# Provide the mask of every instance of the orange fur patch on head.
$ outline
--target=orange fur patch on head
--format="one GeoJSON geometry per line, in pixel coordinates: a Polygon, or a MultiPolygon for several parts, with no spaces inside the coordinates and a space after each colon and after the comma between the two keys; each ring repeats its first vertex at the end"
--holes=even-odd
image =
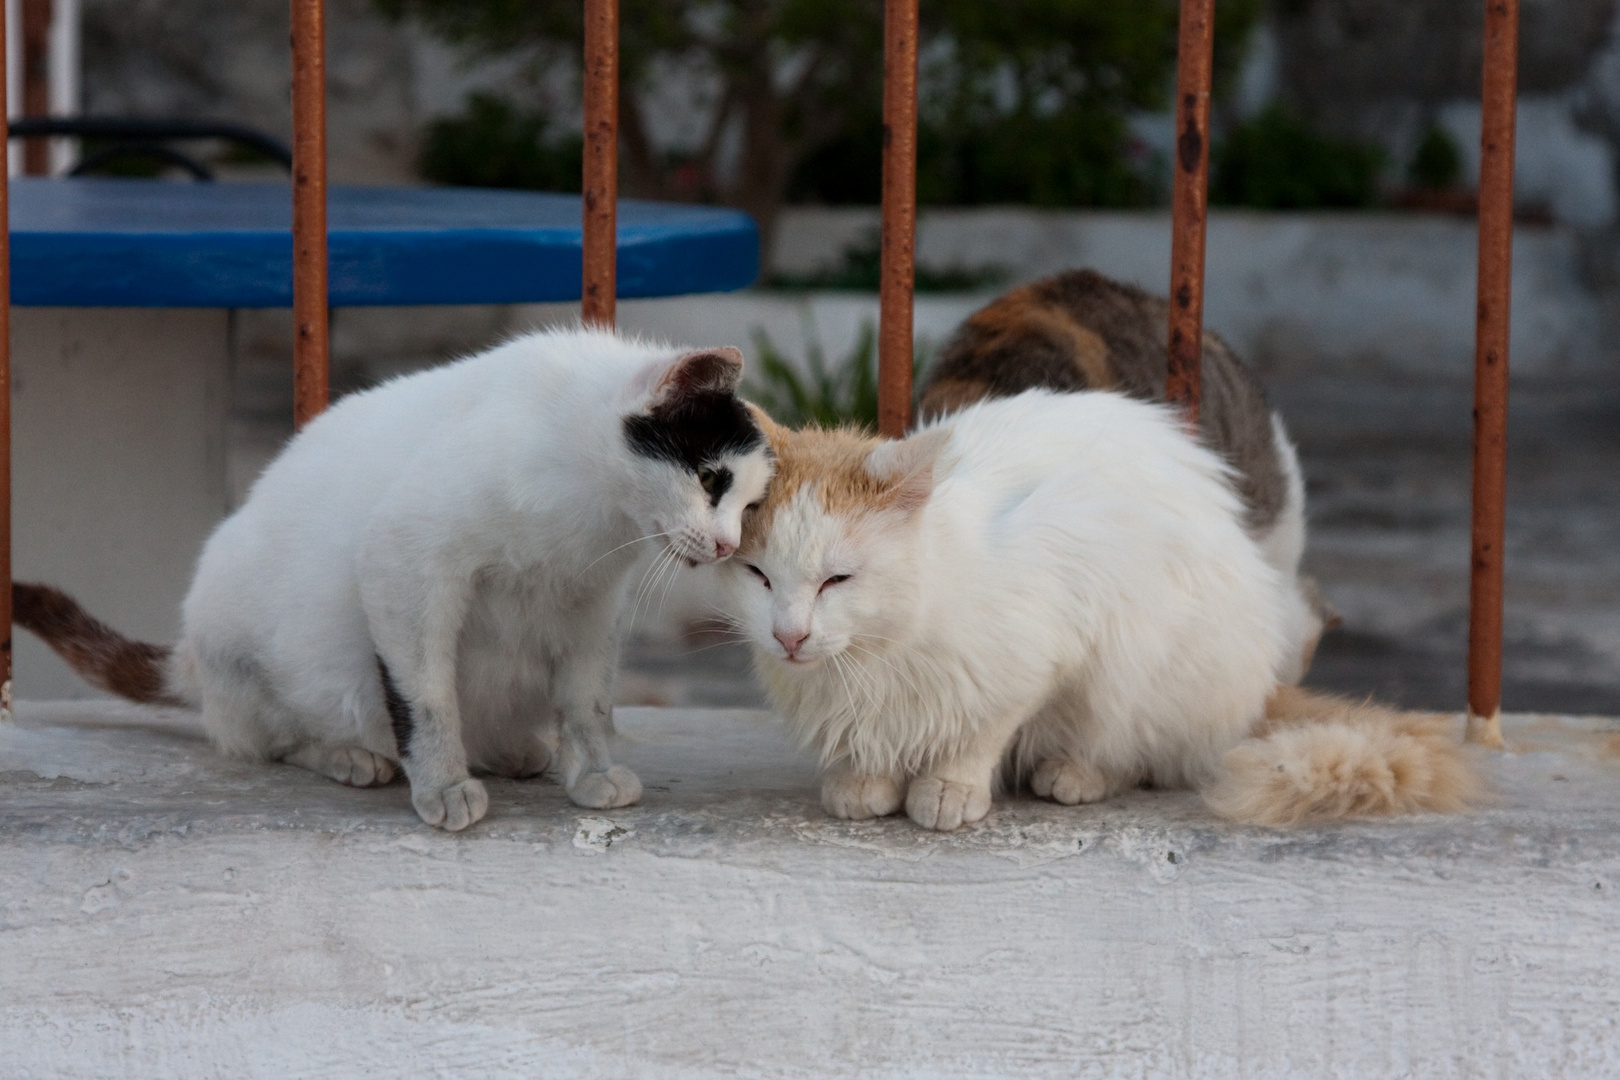
{"type": "Polygon", "coordinates": [[[775,469],[766,495],[758,508],[745,514],[741,552],[756,551],[763,545],[778,511],[807,486],[813,486],[823,507],[830,515],[851,516],[883,510],[894,504],[899,483],[897,479],[879,479],[864,467],[868,455],[884,441],[851,428],[791,430],[769,421],[762,426],[775,459],[775,469]]]}

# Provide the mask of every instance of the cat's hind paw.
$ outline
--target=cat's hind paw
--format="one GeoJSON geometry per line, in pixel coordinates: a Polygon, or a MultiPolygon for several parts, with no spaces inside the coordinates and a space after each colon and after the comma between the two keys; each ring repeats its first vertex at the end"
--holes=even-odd
{"type": "Polygon", "coordinates": [[[979,821],[988,813],[991,803],[991,794],[987,787],[928,777],[912,780],[907,792],[905,803],[908,816],[916,823],[926,828],[942,831],[951,831],[963,825],[979,821]]]}
{"type": "Polygon", "coordinates": [[[1038,796],[1068,806],[1102,801],[1110,794],[1107,779],[1095,766],[1065,758],[1053,758],[1040,762],[1030,780],[1031,790],[1038,796]]]}
{"type": "Polygon", "coordinates": [[[483,818],[487,812],[489,803],[486,787],[478,779],[468,778],[436,790],[412,792],[412,803],[424,823],[453,832],[462,831],[483,818]]]}
{"type": "Polygon", "coordinates": [[[396,771],[395,762],[358,746],[337,746],[310,742],[286,755],[282,760],[350,786],[361,787],[381,786],[392,782],[396,771]]]}
{"type": "Polygon", "coordinates": [[[821,799],[824,810],[831,816],[849,820],[858,820],[887,816],[898,811],[903,801],[901,789],[895,781],[887,776],[847,772],[834,772],[824,778],[821,790],[821,799]]]}
{"type": "Polygon", "coordinates": [[[613,766],[604,771],[589,771],[582,773],[566,790],[572,802],[583,807],[595,809],[612,809],[631,805],[640,800],[642,793],[641,782],[632,771],[623,766],[613,766]]]}

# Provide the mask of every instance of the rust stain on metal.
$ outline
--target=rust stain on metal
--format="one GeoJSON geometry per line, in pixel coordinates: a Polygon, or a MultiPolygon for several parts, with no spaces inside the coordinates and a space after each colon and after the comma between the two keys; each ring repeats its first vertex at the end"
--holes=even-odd
{"type": "Polygon", "coordinates": [[[582,321],[611,328],[616,321],[616,238],[619,10],[617,0],[586,0],[584,22],[584,126],[582,276],[582,321]]]}
{"type": "Polygon", "coordinates": [[[1189,172],[1196,172],[1203,158],[1203,139],[1200,131],[1190,119],[1178,140],[1179,161],[1183,170],[1189,172]]]}
{"type": "Polygon", "coordinates": [[[1505,517],[1506,433],[1508,393],[1518,0],[1491,0],[1486,6],[1482,111],[1474,429],[1472,544],[1468,674],[1469,740],[1500,747],[1500,695],[1502,660],[1503,548],[1505,517]]]}
{"type": "Polygon", "coordinates": [[[329,395],[329,361],[325,45],[323,0],[291,0],[293,149],[294,345],[294,425],[301,428],[327,407],[329,395]]]}
{"type": "MultiPolygon", "coordinates": [[[[9,167],[0,185],[0,722],[10,722],[12,672],[12,570],[11,397],[10,378],[11,368],[9,228],[9,167]]],[[[8,82],[7,61],[6,20],[0,16],[0,147],[8,146],[8,111],[5,99],[8,82]]]]}
{"type": "Polygon", "coordinates": [[[918,0],[886,0],[883,123],[881,256],[880,261],[879,404],[879,432],[886,436],[901,437],[909,424],[914,348],[913,306],[915,274],[918,0]]]}
{"type": "Polygon", "coordinates": [[[1166,398],[1184,409],[1190,424],[1197,425],[1199,406],[1207,202],[1209,112],[1213,45],[1213,0],[1181,0],[1177,76],[1177,150],[1179,167],[1173,177],[1172,208],[1172,257],[1170,294],[1176,302],[1170,306],[1168,334],[1166,398]]]}
{"type": "MultiPolygon", "coordinates": [[[[21,8],[22,64],[22,116],[29,118],[43,118],[49,116],[49,37],[53,16],[53,0],[22,0],[21,8]]],[[[49,140],[43,136],[24,139],[24,173],[33,176],[47,175],[49,171],[49,140]]]]}

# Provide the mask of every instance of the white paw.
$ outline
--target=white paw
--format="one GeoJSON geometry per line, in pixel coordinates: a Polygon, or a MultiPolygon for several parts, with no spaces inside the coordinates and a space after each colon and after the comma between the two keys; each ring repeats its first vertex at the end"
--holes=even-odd
{"type": "Polygon", "coordinates": [[[1037,796],[1050,799],[1064,805],[1072,805],[1102,801],[1108,794],[1108,783],[1102,772],[1093,766],[1064,758],[1053,758],[1040,762],[1031,779],[1031,788],[1037,796]]]}
{"type": "Polygon", "coordinates": [[[464,830],[484,817],[488,809],[488,796],[484,785],[477,779],[467,778],[436,791],[412,791],[412,802],[422,820],[428,824],[453,832],[464,830]]]}
{"type": "Polygon", "coordinates": [[[357,787],[365,787],[387,785],[394,778],[396,770],[395,762],[359,747],[314,745],[305,747],[298,753],[289,756],[287,760],[344,784],[357,787]]]}
{"type": "Polygon", "coordinates": [[[906,812],[912,820],[923,827],[943,831],[951,831],[963,825],[981,820],[987,814],[991,804],[991,796],[987,787],[931,778],[919,778],[911,783],[906,795],[906,812]]]}
{"type": "Polygon", "coordinates": [[[901,789],[891,777],[851,772],[836,772],[824,777],[821,792],[822,806],[829,815],[845,819],[858,820],[891,815],[899,810],[903,800],[901,789]]]}
{"type": "Polygon", "coordinates": [[[582,773],[568,789],[568,796],[576,805],[596,809],[607,809],[627,806],[638,802],[642,793],[642,785],[634,773],[624,766],[614,766],[604,771],[582,773]]]}

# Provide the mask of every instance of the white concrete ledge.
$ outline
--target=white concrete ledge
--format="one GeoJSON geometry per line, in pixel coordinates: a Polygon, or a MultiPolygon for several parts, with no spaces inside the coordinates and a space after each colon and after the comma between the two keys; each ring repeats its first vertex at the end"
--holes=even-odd
{"type": "Polygon", "coordinates": [[[1620,725],[1603,719],[1510,718],[1511,753],[1488,758],[1499,801],[1477,814],[1287,832],[1235,828],[1215,821],[1186,793],[1141,792],[1095,808],[1067,809],[1014,798],[980,826],[948,837],[920,832],[902,819],[850,825],[821,816],[811,767],[759,713],[621,710],[622,754],[648,786],[644,805],[603,815],[580,811],[551,782],[491,782],[492,814],[466,836],[444,836],[417,823],[403,787],[352,791],[295,769],[223,762],[201,741],[191,716],[92,703],[24,704],[0,740],[0,1070],[6,1077],[707,1076],[1421,1077],[1616,1075],[1620,1060],[1620,725]]]}

